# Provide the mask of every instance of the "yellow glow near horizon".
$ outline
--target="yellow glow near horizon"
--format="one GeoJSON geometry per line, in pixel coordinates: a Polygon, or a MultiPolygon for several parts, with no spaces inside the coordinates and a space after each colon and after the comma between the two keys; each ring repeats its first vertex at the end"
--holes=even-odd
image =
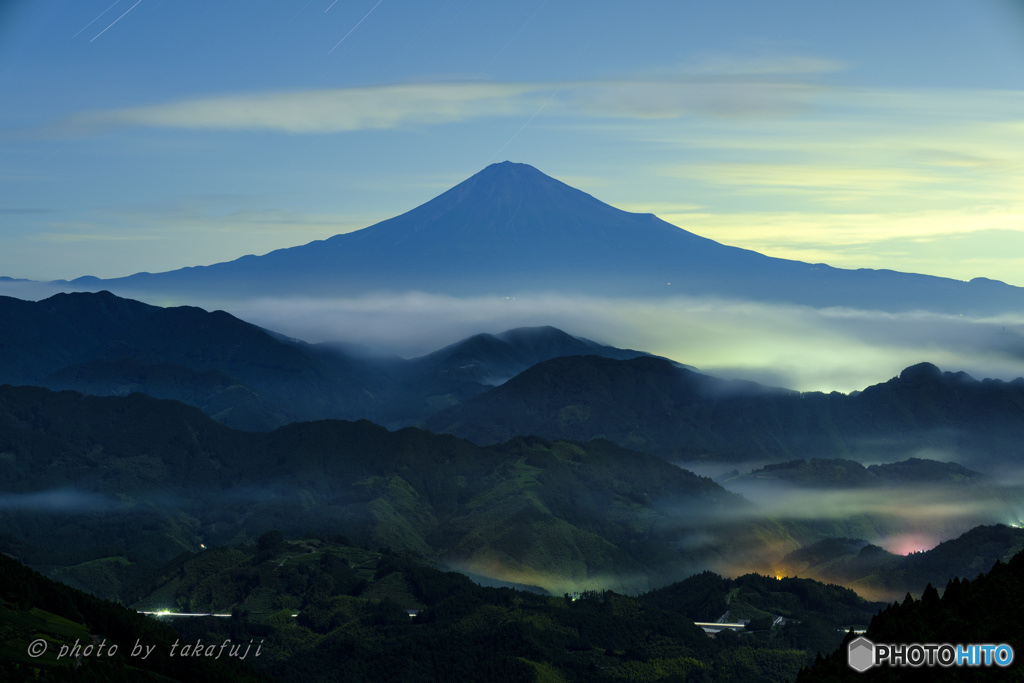
{"type": "Polygon", "coordinates": [[[969,210],[892,213],[826,213],[758,212],[743,213],[669,212],[658,214],[662,219],[686,230],[724,244],[753,250],[770,256],[814,263],[824,263],[837,268],[872,268],[915,272],[963,280],[985,277],[1024,287],[1024,271],[1019,254],[1024,247],[1024,207],[1020,207],[987,207],[969,210]]]}

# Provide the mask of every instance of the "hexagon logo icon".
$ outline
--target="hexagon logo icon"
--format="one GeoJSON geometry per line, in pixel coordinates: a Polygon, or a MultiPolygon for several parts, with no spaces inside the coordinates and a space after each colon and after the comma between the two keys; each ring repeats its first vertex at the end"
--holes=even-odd
{"type": "Polygon", "coordinates": [[[873,666],[874,662],[874,646],[873,642],[863,637],[858,637],[849,643],[848,648],[848,663],[850,667],[859,672],[864,672],[873,666]]]}

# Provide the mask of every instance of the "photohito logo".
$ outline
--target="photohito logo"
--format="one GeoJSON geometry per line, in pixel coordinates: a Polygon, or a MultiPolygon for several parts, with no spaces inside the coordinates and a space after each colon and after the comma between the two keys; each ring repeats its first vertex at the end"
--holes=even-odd
{"type": "Polygon", "coordinates": [[[874,644],[870,641],[863,637],[859,637],[849,643],[848,650],[848,664],[853,668],[859,672],[867,671],[874,663],[874,644]]]}
{"type": "Polygon", "coordinates": [[[940,666],[944,667],[957,666],[992,666],[1007,667],[1013,662],[1014,654],[1012,647],[1005,644],[972,644],[968,645],[936,644],[885,644],[875,643],[863,637],[858,637],[848,644],[848,665],[858,672],[863,672],[874,666],[880,666],[884,663],[890,666],[940,666]]]}

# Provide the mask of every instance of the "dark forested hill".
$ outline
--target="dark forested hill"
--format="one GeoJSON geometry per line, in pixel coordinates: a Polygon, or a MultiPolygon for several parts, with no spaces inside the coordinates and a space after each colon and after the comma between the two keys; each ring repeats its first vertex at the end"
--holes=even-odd
{"type": "Polygon", "coordinates": [[[186,402],[232,428],[266,431],[294,421],[321,419],[371,419],[392,428],[412,425],[440,410],[472,397],[546,359],[583,353],[623,359],[645,355],[577,338],[551,327],[521,328],[495,335],[479,334],[414,360],[375,357],[332,344],[312,345],[264,330],[221,311],[208,312],[194,307],[159,308],[102,292],[57,295],[37,303],[0,296],[0,383],[44,386],[55,390],[69,389],[89,394],[124,396],[134,392],[186,402]]]}
{"type": "Polygon", "coordinates": [[[648,355],[641,352],[602,345],[589,340],[575,337],[553,327],[515,328],[496,335],[478,334],[421,357],[388,365],[394,381],[381,400],[381,409],[371,418],[390,427],[414,424],[444,408],[457,404],[515,376],[537,363],[564,356],[593,355],[610,358],[627,359],[648,355]]]}
{"type": "Polygon", "coordinates": [[[1020,454],[1017,445],[1024,436],[1024,381],[976,380],[962,373],[943,372],[928,362],[905,369],[899,377],[852,395],[792,392],[745,382],[719,380],[651,357],[624,360],[581,356],[556,359],[538,364],[503,385],[435,415],[424,423],[429,430],[456,434],[479,443],[495,443],[516,434],[535,434],[549,438],[606,438],[620,444],[669,457],[691,458],[750,459],[806,457],[864,457],[896,460],[923,448],[941,449],[961,461],[1016,461],[1020,454]]]}
{"type": "Polygon", "coordinates": [[[249,540],[271,527],[298,534],[310,531],[345,533],[359,542],[405,550],[487,576],[559,591],[601,585],[640,590],[717,562],[757,553],[779,528],[750,536],[757,524],[722,524],[720,537],[707,542],[717,518],[750,505],[711,482],[657,458],[600,441],[584,445],[522,438],[484,449],[463,440],[412,429],[390,432],[368,422],[324,421],[292,424],[268,434],[228,430],[187,405],[144,397],[84,397],[76,393],[0,386],[0,477],[7,483],[0,504],[0,548],[34,565],[51,566],[63,580],[112,597],[141,572],[201,544],[249,540]]]}
{"type": "Polygon", "coordinates": [[[113,339],[117,338],[133,325],[156,312],[160,308],[118,297],[106,292],[96,294],[59,294],[39,302],[26,301],[10,297],[0,297],[0,348],[3,352],[1,356],[0,382],[16,384],[30,384],[59,369],[95,358],[103,353],[113,339]]]}
{"type": "Polygon", "coordinates": [[[182,683],[246,681],[272,683],[274,679],[229,656],[182,656],[180,637],[170,626],[117,604],[102,600],[46,578],[9,557],[0,554],[0,679],[13,683],[23,681],[178,681],[182,683]]]}
{"type": "Polygon", "coordinates": [[[848,666],[847,644],[856,637],[852,633],[847,636],[842,646],[797,677],[797,683],[834,682],[869,680],[896,681],[964,681],[1019,680],[1022,669],[1019,653],[1024,652],[1024,554],[1019,553],[1006,562],[998,562],[984,574],[956,579],[938,585],[943,595],[932,585],[927,586],[919,601],[908,595],[902,602],[894,603],[875,617],[864,635],[874,643],[894,644],[923,643],[963,645],[978,644],[1009,644],[1015,652],[1013,665],[1005,668],[996,666],[910,667],[875,667],[864,673],[859,673],[848,666]]]}
{"type": "Polygon", "coordinates": [[[267,532],[256,544],[219,547],[180,556],[157,572],[153,600],[172,613],[181,606],[232,614],[230,618],[196,617],[145,617],[49,582],[7,558],[0,557],[0,575],[9,580],[0,601],[0,649],[6,656],[0,667],[7,680],[31,680],[33,660],[25,655],[30,638],[49,637],[55,649],[67,638],[89,639],[90,633],[120,646],[111,667],[87,660],[80,671],[60,670],[51,656],[38,662],[50,680],[107,680],[98,675],[118,676],[115,680],[146,680],[145,671],[126,669],[136,640],[155,648],[147,667],[179,680],[235,680],[247,674],[214,659],[221,644],[253,646],[245,662],[283,681],[321,682],[546,681],[686,680],[708,683],[780,683],[814,660],[816,652],[836,647],[847,616],[859,623],[870,618],[871,606],[847,591],[805,580],[789,580],[777,586],[775,580],[749,574],[732,582],[716,577],[737,610],[751,610],[751,628],[708,637],[681,606],[659,594],[633,598],[610,591],[587,591],[574,595],[555,596],[477,585],[460,574],[442,572],[402,555],[369,551],[325,538],[284,539],[279,532],[267,532]],[[181,658],[181,645],[212,647],[211,658],[181,658]],[[175,658],[168,657],[175,639],[179,641],[175,658]]]}
{"type": "MultiPolygon", "coordinates": [[[[750,573],[731,580],[707,572],[632,599],[606,590],[555,596],[476,585],[461,575],[442,572],[396,553],[379,553],[355,547],[336,535],[291,540],[272,530],[252,545],[220,547],[183,555],[156,571],[137,608],[242,614],[236,625],[266,640],[260,667],[290,681],[308,675],[328,677],[329,664],[335,666],[330,680],[421,680],[495,679],[478,672],[505,659],[504,671],[531,680],[530,669],[564,681],[622,680],[780,681],[839,645],[847,626],[865,627],[884,603],[867,603],[850,590],[805,579],[777,579],[750,573]],[[722,617],[748,625],[737,633],[718,630],[713,640],[696,629],[693,622],[713,622],[722,617]],[[379,662],[381,652],[395,653],[395,661],[379,662]],[[411,622],[401,610],[419,611],[411,622]],[[343,644],[344,658],[331,649],[343,644]]],[[[218,641],[230,635],[224,619],[172,619],[185,638],[218,641]]]]}
{"type": "Polygon", "coordinates": [[[221,311],[209,312],[193,307],[159,308],[101,292],[93,294],[59,294],[37,303],[0,297],[0,383],[46,386],[55,389],[73,389],[100,395],[126,395],[136,391],[195,405],[229,426],[250,429],[270,429],[297,419],[362,417],[375,407],[374,394],[384,380],[379,371],[337,351],[320,350],[298,342],[285,340],[221,311]]]}

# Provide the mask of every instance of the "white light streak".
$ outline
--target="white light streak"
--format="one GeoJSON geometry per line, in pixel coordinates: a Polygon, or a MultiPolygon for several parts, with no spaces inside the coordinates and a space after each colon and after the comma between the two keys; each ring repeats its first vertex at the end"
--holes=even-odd
{"type": "Polygon", "coordinates": [[[139,4],[140,4],[142,0],[137,0],[137,2],[125,12],[116,19],[102,31],[98,34],[92,39],[89,41],[92,42],[95,40],[108,30],[114,25],[122,18],[139,4]]]}
{"type": "Polygon", "coordinates": [[[537,111],[523,124],[521,128],[514,133],[492,156],[487,163],[488,166],[493,160],[496,157],[522,132],[551,101],[561,90],[560,89],[553,92],[537,111]]]}
{"type": "Polygon", "coordinates": [[[120,0],[115,0],[113,4],[111,5],[105,10],[72,36],[73,38],[76,37],[109,11],[111,9],[118,4],[120,0]]]}
{"type": "Polygon", "coordinates": [[[379,0],[360,20],[328,53],[329,54],[333,52],[340,44],[344,42],[359,25],[370,15],[383,0],[379,0]]]}

